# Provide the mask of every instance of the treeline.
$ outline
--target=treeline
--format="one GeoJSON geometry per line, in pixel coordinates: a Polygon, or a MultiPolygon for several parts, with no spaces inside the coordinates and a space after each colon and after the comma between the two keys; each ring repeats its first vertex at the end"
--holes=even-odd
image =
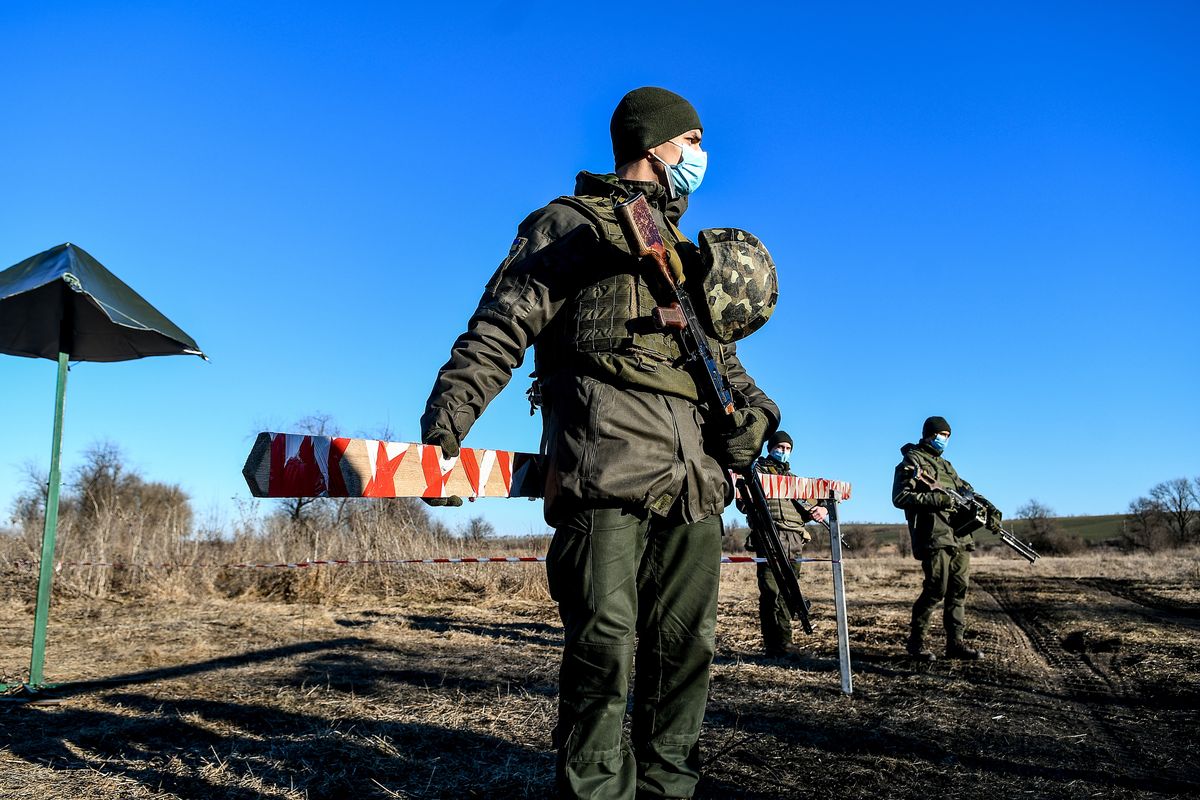
{"type": "Polygon", "coordinates": [[[1182,477],[1160,483],[1151,488],[1146,496],[1140,496],[1129,503],[1129,518],[1124,537],[1131,546],[1153,551],[1184,546],[1200,541],[1200,476],[1189,480],[1182,477]]]}
{"type": "MultiPolygon", "coordinates": [[[[1086,525],[1088,536],[1081,535],[1071,518],[1062,518],[1048,505],[1036,499],[1030,499],[1002,523],[1019,538],[1030,543],[1041,555],[1071,555],[1097,546],[1114,547],[1122,550],[1156,552],[1200,543],[1200,477],[1191,479],[1179,478],[1162,482],[1152,487],[1147,494],[1130,502],[1127,514],[1102,517],[1103,522],[1086,525]],[[1096,531],[1102,524],[1105,531],[1096,531]]],[[[853,555],[868,555],[893,546],[901,556],[911,555],[911,545],[904,523],[874,524],[844,523],[841,527],[844,544],[853,555]]],[[[741,552],[748,530],[744,524],[734,524],[726,533],[725,548],[728,553],[741,552]]],[[[978,547],[1008,553],[998,539],[981,530],[975,537],[978,547]]],[[[825,532],[821,526],[810,524],[809,530],[817,547],[828,547],[825,532]]]]}

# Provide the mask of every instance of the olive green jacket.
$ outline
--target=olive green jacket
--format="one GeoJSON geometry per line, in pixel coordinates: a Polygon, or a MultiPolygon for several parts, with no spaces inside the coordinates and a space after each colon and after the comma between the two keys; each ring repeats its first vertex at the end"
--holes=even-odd
{"type": "Polygon", "coordinates": [[[940,486],[959,491],[974,491],[970,485],[958,475],[951,463],[924,443],[908,443],[901,448],[902,460],[895,469],[892,495],[893,505],[904,510],[912,542],[914,558],[922,559],[935,549],[944,547],[974,549],[974,534],[957,535],[947,520],[950,512],[946,505],[945,494],[933,491],[914,479],[914,467],[919,468],[923,475],[934,478],[940,486]]]}
{"type": "MultiPolygon", "coordinates": [[[[727,504],[727,472],[706,452],[700,396],[690,371],[661,355],[671,344],[655,335],[641,285],[632,295],[638,318],[628,324],[639,333],[606,349],[589,345],[587,326],[615,276],[643,275],[638,261],[614,242],[611,202],[590,204],[611,217],[599,224],[568,202],[552,202],[524,219],[507,256],[489,282],[478,305],[438,375],[421,420],[423,434],[436,426],[451,430],[461,442],[485,408],[522,364],[527,347],[533,346],[542,403],[543,432],[541,450],[547,464],[545,518],[553,526],[581,507],[640,507],[664,515],[678,503],[685,521],[695,521],[720,512],[727,504]]],[[[624,199],[635,191],[643,191],[665,237],[674,238],[664,221],[677,222],[684,204],[670,202],[658,183],[625,181],[583,172],[577,178],[576,197],[624,199]]],[[[734,345],[712,344],[740,404],[765,410],[773,431],[781,415],[774,403],[755,385],[737,357],[734,345]]]]}

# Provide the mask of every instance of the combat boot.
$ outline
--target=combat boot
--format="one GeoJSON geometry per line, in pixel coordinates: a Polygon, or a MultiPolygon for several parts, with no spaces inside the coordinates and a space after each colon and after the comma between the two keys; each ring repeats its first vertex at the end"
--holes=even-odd
{"type": "Polygon", "coordinates": [[[936,660],[934,653],[925,647],[923,634],[913,631],[906,641],[906,650],[910,657],[916,660],[927,662],[932,662],[936,660]]]}
{"type": "Polygon", "coordinates": [[[966,644],[963,640],[953,639],[947,641],[946,652],[946,657],[950,659],[969,660],[980,660],[982,657],[982,653],[966,644]]]}
{"type": "Polygon", "coordinates": [[[764,653],[767,658],[775,659],[798,660],[804,656],[804,650],[800,647],[792,643],[789,643],[770,647],[764,649],[764,653]]]}

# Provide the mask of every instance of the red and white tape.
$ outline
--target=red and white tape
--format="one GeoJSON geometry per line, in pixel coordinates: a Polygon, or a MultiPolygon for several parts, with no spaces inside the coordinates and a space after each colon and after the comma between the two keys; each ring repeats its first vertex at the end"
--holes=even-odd
{"type": "MultiPolygon", "coordinates": [[[[506,557],[448,557],[397,559],[331,559],[288,562],[234,563],[223,564],[200,562],[174,563],[138,563],[91,561],[56,561],[54,570],[58,571],[65,567],[103,567],[119,569],[163,569],[186,568],[249,569],[303,569],[325,566],[434,564],[513,563],[546,562],[546,556],[510,556],[506,557]]],[[[723,564],[766,563],[766,558],[747,556],[727,556],[720,559],[723,564]]],[[[40,562],[21,559],[5,562],[21,568],[36,568],[40,562]]],[[[794,563],[829,562],[831,559],[813,558],[794,559],[794,563]]]]}

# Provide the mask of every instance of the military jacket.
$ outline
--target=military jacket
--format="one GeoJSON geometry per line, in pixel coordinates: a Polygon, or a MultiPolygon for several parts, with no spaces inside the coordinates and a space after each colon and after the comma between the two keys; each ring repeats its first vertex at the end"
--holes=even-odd
{"type": "Polygon", "coordinates": [[[959,476],[951,463],[924,443],[917,444],[909,443],[901,448],[902,460],[895,468],[892,497],[894,506],[904,510],[913,546],[913,556],[920,560],[933,550],[944,547],[974,549],[974,534],[956,535],[948,520],[949,512],[943,509],[938,494],[914,479],[914,467],[919,468],[922,474],[933,477],[939,485],[953,490],[975,492],[970,484],[959,476]]]}
{"type": "MultiPolygon", "coordinates": [[[[767,498],[768,511],[776,523],[785,554],[790,559],[799,557],[805,544],[812,539],[804,524],[813,518],[795,500],[767,498]]],[[[761,473],[787,475],[792,475],[788,466],[768,457],[760,457],[754,464],[755,470],[761,473]]],[[[759,553],[753,532],[747,541],[747,549],[759,553]]],[[[744,514],[746,509],[743,500],[738,500],[738,507],[744,514]]]]}
{"type": "MultiPolygon", "coordinates": [[[[554,526],[580,508],[612,506],[641,507],[663,515],[677,507],[685,521],[695,521],[721,511],[727,503],[727,474],[706,451],[702,404],[691,372],[678,360],[678,349],[668,335],[654,329],[650,315],[656,302],[642,265],[624,247],[611,205],[639,191],[645,194],[665,239],[674,242],[683,204],[669,202],[664,188],[655,182],[626,181],[584,172],[578,176],[575,196],[559,199],[529,215],[520,225],[508,254],[488,283],[465,332],[458,337],[427,401],[421,430],[444,426],[462,440],[489,402],[506,385],[532,345],[542,404],[543,431],[541,449],[547,464],[545,519],[554,526]]],[[[757,406],[768,414],[771,430],[779,423],[779,410],[746,373],[733,346],[713,342],[713,349],[741,405],[757,406]]]]}

